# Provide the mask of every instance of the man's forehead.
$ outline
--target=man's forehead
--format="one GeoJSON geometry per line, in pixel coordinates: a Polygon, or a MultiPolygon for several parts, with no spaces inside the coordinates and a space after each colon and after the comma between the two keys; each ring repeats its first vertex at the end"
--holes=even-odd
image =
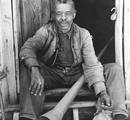
{"type": "Polygon", "coordinates": [[[68,3],[58,3],[60,4],[56,4],[56,11],[72,11],[72,5],[68,3]]]}

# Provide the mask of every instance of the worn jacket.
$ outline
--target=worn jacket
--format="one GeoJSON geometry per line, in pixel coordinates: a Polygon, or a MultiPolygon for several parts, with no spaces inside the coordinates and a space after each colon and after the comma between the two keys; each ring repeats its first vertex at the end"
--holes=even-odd
{"type": "MultiPolygon", "coordinates": [[[[71,46],[74,58],[74,63],[75,65],[82,62],[82,64],[84,72],[85,79],[88,83],[89,86],[94,86],[96,94],[97,94],[103,90],[105,90],[104,80],[103,73],[103,68],[101,64],[98,60],[95,54],[95,53],[92,41],[92,37],[88,31],[89,30],[84,29],[73,23],[73,34],[71,40],[71,46]]],[[[52,56],[56,50],[56,47],[59,40],[56,27],[54,23],[52,23],[52,22],[42,26],[36,33],[33,37],[29,38],[24,44],[20,51],[20,57],[23,62],[26,58],[26,63],[25,63],[29,68],[33,66],[40,66],[39,63],[39,61],[41,61],[45,64],[52,56]]]]}

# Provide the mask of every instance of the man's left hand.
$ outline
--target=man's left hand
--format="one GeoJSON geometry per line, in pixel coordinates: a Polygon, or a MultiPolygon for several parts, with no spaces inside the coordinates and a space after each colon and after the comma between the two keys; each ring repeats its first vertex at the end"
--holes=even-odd
{"type": "Polygon", "coordinates": [[[107,93],[106,91],[102,91],[99,95],[101,104],[101,107],[105,109],[110,109],[112,106],[112,101],[110,97],[107,93]]]}

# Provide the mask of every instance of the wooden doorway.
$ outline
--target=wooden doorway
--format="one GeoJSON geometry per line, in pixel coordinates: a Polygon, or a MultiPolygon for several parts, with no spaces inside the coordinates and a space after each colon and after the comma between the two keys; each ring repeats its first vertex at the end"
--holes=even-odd
{"type": "Polygon", "coordinates": [[[115,5],[115,1],[111,0],[99,0],[101,1],[93,0],[75,0],[76,9],[77,11],[77,15],[75,21],[79,26],[86,28],[90,32],[93,37],[93,42],[96,53],[97,54],[99,53],[108,42],[111,38],[113,40],[107,49],[101,60],[102,63],[115,62],[115,38],[114,40],[115,32],[115,21],[112,21],[110,18],[112,13],[111,10],[115,5]]]}

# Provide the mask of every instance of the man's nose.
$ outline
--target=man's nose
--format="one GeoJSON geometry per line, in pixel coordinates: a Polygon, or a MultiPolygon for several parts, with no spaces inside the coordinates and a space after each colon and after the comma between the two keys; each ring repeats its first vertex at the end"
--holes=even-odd
{"type": "Polygon", "coordinates": [[[64,20],[67,18],[67,17],[65,13],[63,13],[61,17],[63,21],[64,20]]]}

